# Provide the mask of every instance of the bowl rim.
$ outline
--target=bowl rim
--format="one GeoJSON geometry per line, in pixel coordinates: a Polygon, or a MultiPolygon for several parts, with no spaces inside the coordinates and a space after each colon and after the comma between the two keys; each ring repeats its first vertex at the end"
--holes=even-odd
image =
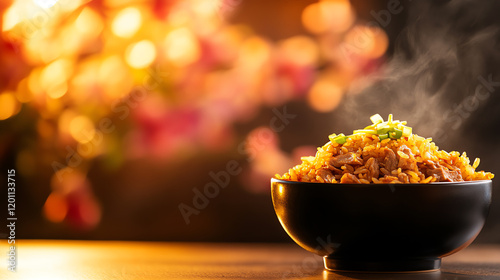
{"type": "Polygon", "coordinates": [[[292,181],[274,178],[271,178],[271,183],[280,183],[292,185],[327,185],[339,187],[342,186],[370,187],[383,187],[392,186],[396,187],[411,186],[417,186],[421,187],[426,186],[438,186],[461,185],[471,185],[482,184],[487,183],[492,184],[492,179],[484,180],[463,181],[455,182],[443,182],[421,183],[394,183],[372,184],[373,183],[367,184],[350,184],[332,183],[310,182],[306,182],[292,181]]]}

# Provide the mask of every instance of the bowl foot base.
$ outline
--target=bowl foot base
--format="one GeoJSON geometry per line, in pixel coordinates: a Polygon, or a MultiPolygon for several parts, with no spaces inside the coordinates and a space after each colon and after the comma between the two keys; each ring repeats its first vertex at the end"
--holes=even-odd
{"type": "Polygon", "coordinates": [[[410,260],[389,260],[377,261],[363,260],[355,260],[337,259],[324,257],[324,264],[326,269],[332,271],[341,271],[364,272],[425,272],[439,270],[441,266],[441,258],[433,258],[410,260]]]}

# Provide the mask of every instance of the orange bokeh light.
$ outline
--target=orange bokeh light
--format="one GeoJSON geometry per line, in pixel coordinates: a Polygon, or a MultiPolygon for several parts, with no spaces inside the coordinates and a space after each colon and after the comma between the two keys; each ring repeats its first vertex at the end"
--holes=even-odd
{"type": "Polygon", "coordinates": [[[113,34],[119,37],[125,38],[129,38],[133,36],[137,32],[141,26],[142,22],[142,14],[138,9],[133,7],[129,7],[124,9],[117,14],[113,21],[111,26],[113,34]]]}
{"type": "Polygon", "coordinates": [[[49,221],[57,223],[58,222],[62,222],[65,218],[67,214],[68,210],[68,206],[66,201],[63,195],[58,193],[54,192],[49,195],[46,201],[43,208],[43,212],[45,216],[49,221]]]}
{"type": "Polygon", "coordinates": [[[200,54],[201,50],[197,39],[191,30],[183,27],[172,31],[167,35],[164,41],[166,58],[177,67],[184,67],[194,62],[199,59],[200,54]]]}
{"type": "Polygon", "coordinates": [[[315,110],[319,112],[329,112],[335,109],[339,104],[342,98],[343,92],[342,88],[337,85],[331,81],[324,79],[319,79],[311,88],[308,94],[308,101],[311,107],[315,110]]]}
{"type": "Polygon", "coordinates": [[[279,51],[286,59],[295,63],[299,65],[307,65],[316,64],[319,59],[319,50],[317,45],[314,40],[308,37],[304,36],[295,36],[290,38],[289,38],[280,43],[279,47],[280,47],[279,51]]]}
{"type": "Polygon", "coordinates": [[[90,141],[91,141],[95,134],[95,128],[93,122],[87,116],[81,115],[72,119],[70,123],[69,130],[70,133],[72,137],[76,140],[81,143],[86,143],[90,141]]]}
{"type": "Polygon", "coordinates": [[[156,46],[151,41],[147,40],[143,40],[139,42],[132,45],[127,49],[126,60],[129,65],[134,68],[139,69],[145,68],[149,66],[156,58],[156,46]]]}
{"type": "Polygon", "coordinates": [[[329,31],[337,33],[344,32],[350,28],[355,19],[354,12],[350,3],[346,0],[327,0],[311,4],[304,9],[302,15],[302,22],[306,29],[313,33],[323,33],[329,31]]]}
{"type": "Polygon", "coordinates": [[[13,92],[5,92],[0,94],[0,120],[4,120],[9,118],[14,115],[16,115],[19,111],[21,106],[20,105],[13,92]]]}
{"type": "Polygon", "coordinates": [[[372,26],[358,25],[352,29],[346,34],[345,43],[348,45],[352,52],[371,59],[377,58],[383,55],[386,51],[389,43],[387,35],[384,30],[378,27],[372,26]]]}

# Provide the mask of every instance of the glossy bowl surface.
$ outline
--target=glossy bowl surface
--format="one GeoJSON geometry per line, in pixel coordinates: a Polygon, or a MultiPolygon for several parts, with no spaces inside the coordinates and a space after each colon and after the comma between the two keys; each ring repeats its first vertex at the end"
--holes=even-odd
{"type": "Polygon", "coordinates": [[[324,257],[325,267],[330,270],[353,271],[423,271],[440,269],[441,258],[463,249],[473,241],[483,227],[491,201],[492,180],[465,182],[419,184],[384,184],[376,185],[309,183],[271,179],[272,198],[275,211],[281,224],[290,237],[299,245],[309,251],[324,257]]]}

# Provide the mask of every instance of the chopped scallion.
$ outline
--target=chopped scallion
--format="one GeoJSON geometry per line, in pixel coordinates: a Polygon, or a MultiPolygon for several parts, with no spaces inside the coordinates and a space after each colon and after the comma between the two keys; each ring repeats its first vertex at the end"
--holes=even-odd
{"type": "Polygon", "coordinates": [[[373,124],[378,124],[383,122],[383,118],[378,114],[376,114],[372,116],[371,115],[370,120],[371,120],[373,124]]]}
{"type": "Polygon", "coordinates": [[[344,144],[346,142],[347,136],[344,136],[343,134],[341,135],[340,135],[336,137],[333,139],[336,143],[340,144],[344,144]]]}
{"type": "Polygon", "coordinates": [[[394,128],[395,138],[397,139],[401,138],[403,134],[402,130],[400,130],[396,128],[394,128]]]}
{"type": "Polygon", "coordinates": [[[391,132],[391,128],[389,127],[382,127],[384,128],[380,128],[376,130],[376,134],[380,135],[383,134],[387,134],[390,130],[391,132]]]}
{"type": "Polygon", "coordinates": [[[412,133],[412,128],[410,127],[405,127],[407,126],[403,127],[403,136],[405,137],[409,137],[412,133]]]}
{"type": "Polygon", "coordinates": [[[339,144],[344,144],[347,139],[355,135],[365,134],[368,135],[378,135],[380,141],[390,138],[391,139],[399,139],[402,137],[410,137],[412,134],[412,128],[406,126],[407,122],[405,121],[394,120],[392,114],[389,114],[387,121],[384,121],[382,117],[378,114],[373,115],[369,119],[374,123],[364,128],[365,129],[354,130],[352,135],[345,136],[344,134],[331,134],[329,137],[330,141],[335,142],[339,144]]]}
{"type": "Polygon", "coordinates": [[[390,137],[389,136],[388,134],[382,134],[380,135],[379,136],[379,140],[381,141],[390,137]]]}

